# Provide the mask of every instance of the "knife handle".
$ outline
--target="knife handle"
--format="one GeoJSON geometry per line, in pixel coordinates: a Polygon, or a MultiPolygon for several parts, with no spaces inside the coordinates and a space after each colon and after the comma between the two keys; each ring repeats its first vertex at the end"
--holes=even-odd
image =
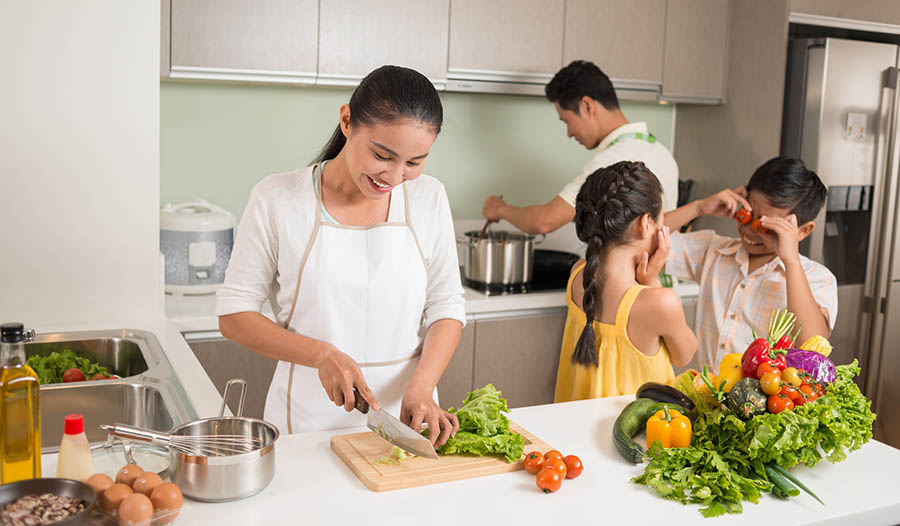
{"type": "Polygon", "coordinates": [[[367,401],[362,397],[358,390],[354,387],[353,391],[355,400],[355,408],[363,414],[367,414],[369,410],[369,405],[367,401]]]}

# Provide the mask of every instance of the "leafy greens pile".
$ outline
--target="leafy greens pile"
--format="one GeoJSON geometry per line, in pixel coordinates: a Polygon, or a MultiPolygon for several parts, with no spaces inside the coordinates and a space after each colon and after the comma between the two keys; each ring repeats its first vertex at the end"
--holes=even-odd
{"type": "Polygon", "coordinates": [[[509,462],[515,462],[522,456],[524,448],[524,438],[519,434],[510,431],[509,420],[501,413],[509,413],[507,401],[501,397],[501,393],[490,383],[484,387],[470,392],[459,409],[451,407],[448,412],[456,414],[460,424],[459,431],[437,450],[442,454],[472,454],[478,456],[501,455],[509,462]]]}
{"type": "Polygon", "coordinates": [[[691,447],[680,449],[664,449],[655,444],[649,451],[650,461],[643,474],[632,481],[652,487],[660,496],[681,502],[702,503],[701,513],[706,517],[742,512],[741,500],[757,503],[761,492],[771,490],[772,486],[766,477],[764,465],[770,462],[789,468],[801,463],[810,467],[819,462],[825,453],[827,460],[834,463],[844,460],[848,452],[858,449],[872,437],[872,427],[875,417],[870,408],[870,401],[863,396],[853,379],[861,370],[855,362],[837,367],[837,379],[827,388],[827,394],[813,402],[778,414],[762,414],[745,422],[729,411],[718,409],[702,412],[694,424],[694,435],[691,447]]]}
{"type": "Polygon", "coordinates": [[[82,371],[87,379],[98,373],[108,375],[106,368],[86,358],[79,357],[71,349],[64,349],[59,352],[55,351],[46,356],[33,355],[27,359],[27,365],[31,367],[38,376],[40,385],[62,382],[63,373],[70,368],[76,368],[82,371]]]}

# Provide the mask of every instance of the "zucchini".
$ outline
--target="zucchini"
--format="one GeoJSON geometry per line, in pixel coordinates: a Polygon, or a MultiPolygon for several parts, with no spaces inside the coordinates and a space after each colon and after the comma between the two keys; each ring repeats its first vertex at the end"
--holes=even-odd
{"type": "Polygon", "coordinates": [[[654,382],[648,382],[640,386],[635,395],[637,399],[646,398],[654,400],[658,402],[664,402],[681,406],[681,412],[690,413],[692,416],[695,412],[695,404],[686,394],[674,387],[654,382]]]}
{"type": "Polygon", "coordinates": [[[642,446],[636,443],[633,438],[643,427],[651,416],[665,406],[669,408],[681,411],[682,407],[676,404],[658,402],[647,398],[638,398],[627,405],[622,411],[616,420],[613,427],[613,441],[618,451],[624,459],[635,464],[641,464],[646,458],[646,453],[642,446]]]}

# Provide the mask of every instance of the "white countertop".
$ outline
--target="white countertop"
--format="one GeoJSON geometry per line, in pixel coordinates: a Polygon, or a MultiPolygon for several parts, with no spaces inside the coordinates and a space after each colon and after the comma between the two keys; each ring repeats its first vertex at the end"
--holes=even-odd
{"type": "MultiPolygon", "coordinates": [[[[526,311],[566,307],[565,290],[534,292],[520,294],[498,295],[489,296],[468,287],[464,287],[467,315],[477,318],[526,311]]],[[[182,332],[218,332],[218,320],[215,314],[215,303],[216,299],[214,294],[190,296],[172,295],[166,294],[165,299],[165,311],[168,318],[182,332]]],[[[700,287],[695,283],[689,283],[678,283],[674,288],[678,294],[684,298],[696,297],[700,287]]],[[[273,315],[269,304],[265,302],[263,314],[272,319],[273,315]]]]}
{"type": "MultiPolygon", "coordinates": [[[[282,436],[276,445],[277,467],[273,482],[260,494],[238,502],[212,504],[187,501],[176,522],[177,526],[220,524],[262,525],[285,524],[414,524],[534,524],[545,518],[556,524],[580,524],[593,518],[597,524],[771,524],[774,517],[779,524],[867,525],[900,523],[900,496],[894,479],[900,470],[900,451],[873,440],[837,465],[823,460],[814,468],[797,468],[792,471],[828,505],[822,506],[806,495],[782,501],[765,494],[757,505],[745,501],[743,513],[704,520],[697,505],[684,506],[661,498],[646,487],[629,482],[643,470],[623,460],[612,445],[611,430],[615,418],[632,396],[514,409],[510,418],[565,454],[578,454],[586,468],[578,479],[566,480],[559,492],[544,496],[535,485],[533,477],[522,471],[401,490],[376,493],[367,489],[330,449],[331,432],[308,433],[282,436]]],[[[55,456],[46,456],[45,469],[54,470],[55,456]]]]}

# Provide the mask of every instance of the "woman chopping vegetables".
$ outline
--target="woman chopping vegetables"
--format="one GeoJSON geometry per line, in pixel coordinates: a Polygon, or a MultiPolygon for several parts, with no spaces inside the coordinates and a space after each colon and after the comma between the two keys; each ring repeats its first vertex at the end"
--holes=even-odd
{"type": "Polygon", "coordinates": [[[385,65],[366,76],[340,111],[338,127],[311,167],[267,177],[253,188],[237,236],[225,281],[217,294],[217,313],[222,334],[260,354],[280,360],[267,395],[264,418],[289,433],[365,425],[365,416],[353,410],[355,388],[374,410],[383,407],[417,431],[423,423],[442,432],[429,434],[433,443],[441,446],[458,428],[458,418],[438,408],[435,387],[460,339],[465,313],[452,220],[444,187],[436,180],[422,174],[424,163],[442,124],[442,105],[433,85],[416,70],[385,65]],[[265,300],[270,300],[277,323],[260,314],[265,300]]]}

